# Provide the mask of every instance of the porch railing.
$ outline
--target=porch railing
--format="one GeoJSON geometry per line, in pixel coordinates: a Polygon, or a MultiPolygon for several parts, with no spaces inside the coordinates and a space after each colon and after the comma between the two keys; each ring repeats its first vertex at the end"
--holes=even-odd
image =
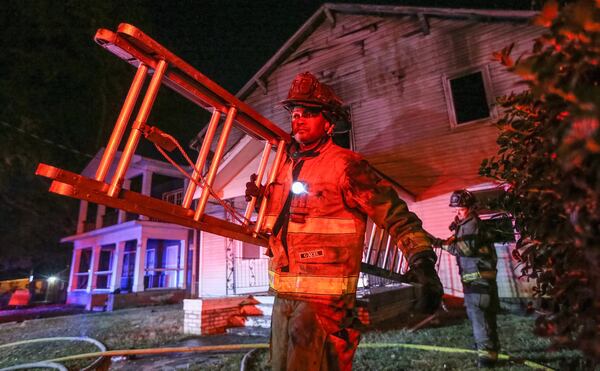
{"type": "Polygon", "coordinates": [[[234,259],[234,285],[236,292],[240,289],[247,289],[245,290],[255,288],[259,291],[263,291],[267,289],[269,284],[268,279],[268,258],[247,259],[236,257],[234,259]]]}

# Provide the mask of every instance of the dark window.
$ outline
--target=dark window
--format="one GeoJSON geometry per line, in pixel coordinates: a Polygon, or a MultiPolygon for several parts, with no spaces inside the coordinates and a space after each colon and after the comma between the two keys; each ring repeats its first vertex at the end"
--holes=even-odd
{"type": "Polygon", "coordinates": [[[88,284],[89,276],[87,275],[78,275],[77,278],[77,289],[86,289],[88,284]]]}
{"type": "Polygon", "coordinates": [[[105,213],[103,217],[103,222],[102,227],[106,227],[117,224],[118,222],[118,210],[116,209],[107,207],[105,210],[105,213]]]}
{"type": "Polygon", "coordinates": [[[88,203],[88,205],[86,213],[86,218],[84,224],[84,232],[90,231],[95,229],[98,205],[93,203],[88,203]]]}
{"type": "Polygon", "coordinates": [[[81,250],[80,260],[78,268],[76,275],[76,289],[86,289],[88,284],[90,264],[91,264],[91,258],[92,252],[91,248],[86,248],[81,250]]]}
{"type": "Polygon", "coordinates": [[[103,246],[100,252],[98,268],[98,271],[110,271],[111,269],[111,265],[112,255],[114,248],[114,244],[111,245],[103,246]]]}
{"type": "Polygon", "coordinates": [[[449,80],[456,120],[456,124],[460,124],[484,118],[490,117],[490,113],[487,100],[482,71],[473,73],[455,78],[449,80]]]}
{"type": "Polygon", "coordinates": [[[130,240],[125,242],[125,247],[123,257],[123,265],[120,286],[121,290],[128,292],[132,290],[135,266],[135,262],[137,245],[137,240],[130,240]]]}
{"type": "Polygon", "coordinates": [[[132,240],[126,241],[124,251],[131,252],[131,251],[135,252],[137,247],[137,240],[133,239],[135,240],[132,240]]]}
{"type": "Polygon", "coordinates": [[[149,239],[147,243],[145,284],[145,288],[174,288],[178,286],[178,276],[183,264],[182,259],[179,255],[180,251],[181,242],[177,240],[171,240],[149,239]]]}
{"type": "Polygon", "coordinates": [[[90,268],[91,256],[91,249],[89,248],[87,249],[82,249],[80,259],[78,273],[86,273],[88,272],[90,268]]]}
{"type": "Polygon", "coordinates": [[[99,289],[107,289],[109,288],[109,284],[110,274],[106,275],[98,275],[96,279],[96,288],[99,289]]]}

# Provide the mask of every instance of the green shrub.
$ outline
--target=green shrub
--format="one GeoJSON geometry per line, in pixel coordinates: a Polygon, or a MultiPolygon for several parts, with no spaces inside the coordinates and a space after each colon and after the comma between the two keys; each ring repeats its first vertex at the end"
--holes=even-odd
{"type": "Polygon", "coordinates": [[[514,216],[516,230],[520,233],[513,255],[521,264],[520,268],[523,275],[537,280],[537,294],[547,298],[547,314],[537,321],[536,332],[551,337],[556,347],[578,347],[595,359],[600,359],[600,299],[600,248],[600,131],[599,127],[600,79],[600,1],[582,0],[559,8],[555,2],[548,2],[534,22],[546,29],[544,34],[536,40],[532,52],[512,62],[509,46],[494,56],[509,68],[521,76],[528,87],[527,91],[502,98],[499,102],[505,111],[497,124],[500,130],[498,139],[499,151],[493,158],[484,160],[479,173],[505,183],[508,190],[501,206],[514,216]]]}

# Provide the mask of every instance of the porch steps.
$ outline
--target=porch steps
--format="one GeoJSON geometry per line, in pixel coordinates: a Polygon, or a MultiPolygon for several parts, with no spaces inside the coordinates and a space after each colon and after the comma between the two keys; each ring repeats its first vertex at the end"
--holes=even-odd
{"type": "Polygon", "coordinates": [[[245,326],[229,328],[225,331],[229,334],[244,336],[263,336],[268,337],[270,333],[271,317],[274,300],[274,296],[266,295],[262,296],[254,296],[255,299],[261,303],[254,306],[263,312],[263,316],[250,316],[246,317],[245,326]]]}
{"type": "MultiPolygon", "coordinates": [[[[383,328],[390,324],[396,324],[403,321],[409,322],[415,315],[412,309],[415,301],[421,294],[419,286],[414,286],[406,284],[394,284],[386,287],[375,287],[367,289],[361,289],[357,294],[357,298],[358,316],[360,321],[365,328],[383,328]]],[[[274,298],[274,296],[253,296],[253,298],[260,303],[253,305],[262,311],[263,315],[245,317],[245,322],[243,326],[228,328],[226,333],[244,336],[269,336],[274,298]]]]}

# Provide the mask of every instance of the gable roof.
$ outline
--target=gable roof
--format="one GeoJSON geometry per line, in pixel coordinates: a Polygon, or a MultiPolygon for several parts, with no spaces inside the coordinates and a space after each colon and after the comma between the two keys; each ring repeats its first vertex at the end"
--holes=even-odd
{"type": "Polygon", "coordinates": [[[413,16],[418,18],[426,31],[427,26],[426,17],[465,19],[487,21],[511,21],[523,23],[527,22],[539,12],[535,11],[474,9],[421,7],[403,6],[356,4],[342,4],[324,3],[267,62],[235,95],[241,100],[246,99],[255,88],[264,86],[264,82],[270,73],[275,70],[277,66],[293,54],[296,50],[325,19],[335,25],[335,13],[365,15],[390,16],[413,16]]]}
{"type": "MultiPolygon", "coordinates": [[[[126,179],[131,179],[141,174],[145,171],[150,171],[157,174],[168,176],[175,178],[184,178],[184,175],[180,173],[177,169],[167,162],[145,157],[137,154],[133,156],[130,165],[125,176],[126,179]]],[[[93,179],[100,162],[105,149],[103,146],[88,163],[80,174],[93,179]]],[[[122,152],[117,150],[115,157],[107,174],[106,179],[110,180],[113,176],[119,160],[121,158],[122,152]]],[[[183,168],[191,172],[191,167],[183,165],[183,168]]]]}

